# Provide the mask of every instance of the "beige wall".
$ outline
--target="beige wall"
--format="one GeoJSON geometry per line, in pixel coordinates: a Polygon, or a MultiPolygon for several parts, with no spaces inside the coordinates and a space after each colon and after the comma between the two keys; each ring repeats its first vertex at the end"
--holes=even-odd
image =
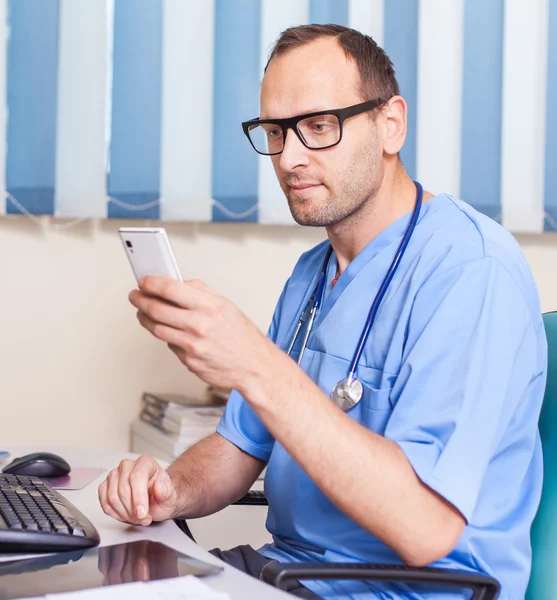
{"type": "MultiPolygon", "coordinates": [[[[128,449],[129,423],[137,414],[141,392],[148,389],[173,391],[188,390],[201,392],[205,385],[189,373],[163,344],[150,337],[137,323],[134,309],[127,303],[127,294],[134,285],[134,280],[116,232],[118,227],[129,222],[101,221],[81,223],[65,231],[46,221],[39,225],[25,218],[4,218],[0,219],[0,275],[2,279],[0,302],[0,447],[9,444],[60,444],[123,450],[128,449]]],[[[198,278],[233,300],[262,329],[266,329],[276,300],[299,254],[323,239],[323,231],[289,227],[271,227],[247,224],[167,225],[167,229],[185,278],[198,278]]],[[[543,310],[557,309],[557,234],[518,238],[539,284],[543,310]]]]}

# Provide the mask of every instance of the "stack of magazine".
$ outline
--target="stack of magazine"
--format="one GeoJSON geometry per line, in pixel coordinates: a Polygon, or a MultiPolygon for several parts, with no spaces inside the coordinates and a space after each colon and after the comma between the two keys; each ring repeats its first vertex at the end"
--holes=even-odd
{"type": "Polygon", "coordinates": [[[142,454],[147,454],[166,461],[171,462],[186,449],[215,431],[222,415],[224,408],[222,399],[226,394],[218,395],[209,390],[205,398],[194,398],[179,394],[145,392],[142,396],[139,418],[132,423],[132,443],[131,451],[142,454]]]}

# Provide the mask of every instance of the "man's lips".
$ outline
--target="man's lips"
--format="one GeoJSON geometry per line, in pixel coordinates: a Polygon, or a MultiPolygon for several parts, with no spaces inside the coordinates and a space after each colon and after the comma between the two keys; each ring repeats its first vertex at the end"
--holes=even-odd
{"type": "Polygon", "coordinates": [[[289,187],[294,190],[303,190],[313,188],[319,186],[323,184],[317,183],[299,183],[297,184],[289,184],[289,187]]]}

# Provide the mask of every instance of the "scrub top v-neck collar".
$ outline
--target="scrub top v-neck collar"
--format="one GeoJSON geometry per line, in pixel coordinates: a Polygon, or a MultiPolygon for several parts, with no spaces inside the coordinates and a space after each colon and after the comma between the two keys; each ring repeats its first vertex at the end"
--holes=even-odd
{"type": "MultiPolygon", "coordinates": [[[[327,277],[324,300],[314,324],[314,332],[326,317],[338,299],[344,291],[360,272],[365,267],[383,251],[402,238],[407,228],[412,215],[412,210],[391,224],[367,244],[340,275],[335,285],[332,287],[332,280],[336,275],[338,263],[335,253],[332,253],[327,270],[327,277]]],[[[435,202],[438,198],[446,200],[446,195],[441,195],[424,202],[416,226],[418,226],[428,212],[441,203],[435,202]]]]}

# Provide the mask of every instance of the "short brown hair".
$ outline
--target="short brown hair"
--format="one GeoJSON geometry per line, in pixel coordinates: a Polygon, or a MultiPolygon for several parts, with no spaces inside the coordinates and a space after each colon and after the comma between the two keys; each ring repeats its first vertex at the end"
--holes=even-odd
{"type": "Polygon", "coordinates": [[[343,26],[331,24],[325,25],[311,24],[287,28],[282,33],[271,51],[265,70],[266,71],[270,63],[274,58],[283,54],[290,50],[304,45],[322,37],[335,37],[347,56],[354,60],[358,68],[360,76],[360,92],[364,100],[372,100],[380,97],[385,101],[400,93],[392,62],[383,49],[370,37],[356,30],[343,26]]]}

